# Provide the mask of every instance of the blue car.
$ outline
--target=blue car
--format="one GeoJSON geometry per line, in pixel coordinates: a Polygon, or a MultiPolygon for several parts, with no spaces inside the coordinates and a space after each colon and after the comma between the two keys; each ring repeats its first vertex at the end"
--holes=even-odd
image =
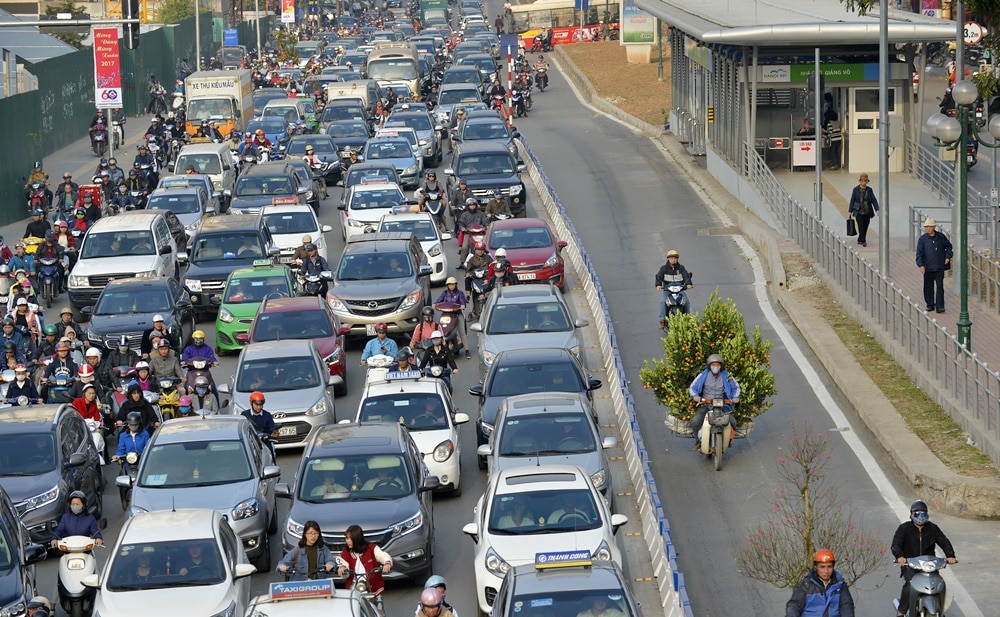
{"type": "Polygon", "coordinates": [[[263,129],[267,139],[273,144],[280,140],[285,139],[287,135],[287,126],[282,118],[270,117],[253,120],[247,124],[245,131],[254,133],[259,129],[263,129]]]}

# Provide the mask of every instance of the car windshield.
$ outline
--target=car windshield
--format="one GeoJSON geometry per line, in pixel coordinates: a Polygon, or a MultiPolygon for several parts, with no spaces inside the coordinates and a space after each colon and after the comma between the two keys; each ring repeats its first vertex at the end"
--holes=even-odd
{"type": "Polygon", "coordinates": [[[237,440],[219,441],[196,441],[153,445],[144,451],[142,464],[143,472],[139,479],[139,486],[157,489],[221,485],[247,481],[252,478],[250,463],[242,443],[237,440]]]}
{"type": "Polygon", "coordinates": [[[337,151],[331,139],[311,139],[309,140],[293,140],[288,145],[287,154],[301,156],[305,154],[305,150],[307,146],[312,146],[316,154],[331,154],[337,151]]]}
{"type": "Polygon", "coordinates": [[[514,457],[549,455],[590,453],[596,451],[596,443],[591,429],[586,423],[590,421],[587,413],[561,414],[520,415],[503,423],[498,449],[499,456],[514,457]]]}
{"type": "Polygon", "coordinates": [[[270,105],[263,110],[262,118],[281,118],[287,124],[293,124],[303,119],[299,114],[298,108],[294,106],[282,105],[270,105]]]}
{"type": "Polygon", "coordinates": [[[501,122],[493,123],[468,123],[463,133],[462,139],[467,141],[478,140],[505,140],[509,138],[509,134],[505,125],[501,122]]]}
{"type": "Polygon", "coordinates": [[[352,195],[349,207],[350,210],[388,209],[400,205],[405,199],[401,191],[395,187],[390,188],[371,190],[355,190],[352,195]]]}
{"type": "Polygon", "coordinates": [[[107,575],[107,590],[120,592],[215,585],[226,582],[228,574],[216,541],[210,538],[142,543],[122,542],[117,548],[107,575]]]}
{"type": "Polygon", "coordinates": [[[218,97],[220,98],[211,98],[197,99],[189,101],[186,118],[188,122],[207,120],[225,120],[233,117],[233,112],[232,103],[226,98],[218,97]]]}
{"type": "Polygon", "coordinates": [[[411,128],[418,132],[424,132],[433,130],[433,127],[428,116],[421,114],[416,115],[408,115],[400,119],[393,120],[391,117],[385,126],[403,126],[411,128]]]}
{"type": "Polygon", "coordinates": [[[283,118],[265,118],[249,123],[246,128],[246,132],[254,133],[259,129],[263,129],[266,135],[278,135],[285,132],[286,126],[283,118]]]}
{"type": "Polygon", "coordinates": [[[168,313],[173,309],[169,293],[164,289],[136,288],[121,288],[119,289],[107,289],[101,294],[94,308],[93,313],[98,316],[132,314],[157,313],[168,313]]]}
{"type": "Polygon", "coordinates": [[[361,105],[345,105],[344,104],[327,106],[324,111],[320,121],[327,122],[332,122],[350,120],[364,120],[364,114],[361,105]]]}
{"type": "Polygon", "coordinates": [[[400,498],[412,493],[410,473],[403,458],[397,454],[374,454],[310,459],[305,463],[299,486],[299,499],[312,503],[349,500],[384,500],[400,498]]]}
{"type": "Polygon", "coordinates": [[[604,617],[635,617],[635,612],[621,589],[593,589],[589,588],[584,590],[576,589],[562,591],[550,590],[539,593],[524,593],[520,590],[509,602],[521,609],[516,617],[549,617],[553,615],[600,615],[604,617]]]}
{"type": "Polygon", "coordinates": [[[459,103],[467,99],[478,100],[478,92],[474,89],[457,88],[453,89],[442,90],[439,96],[439,104],[442,104],[446,105],[459,103]]]}
{"type": "Polygon", "coordinates": [[[571,533],[577,531],[597,529],[603,524],[598,508],[590,491],[579,489],[550,490],[533,491],[496,495],[490,511],[489,522],[489,532],[494,534],[515,535],[561,533],[571,533]]]}
{"type": "Polygon", "coordinates": [[[314,214],[310,211],[303,211],[301,212],[284,212],[268,214],[264,216],[265,223],[272,235],[285,234],[317,234],[319,227],[314,214]]]}
{"type": "Polygon", "coordinates": [[[411,59],[402,58],[400,59],[379,59],[369,62],[367,68],[369,78],[377,81],[414,80],[418,78],[418,70],[417,63],[411,59]]]}
{"type": "Polygon", "coordinates": [[[406,253],[399,253],[378,252],[374,253],[355,253],[343,255],[336,278],[341,281],[350,280],[362,280],[385,279],[408,278],[414,276],[406,253]]]}
{"type": "Polygon", "coordinates": [[[34,476],[53,471],[56,467],[54,440],[52,434],[48,433],[12,433],[0,435],[0,476],[34,476]]]}
{"type": "Polygon", "coordinates": [[[364,138],[368,138],[368,132],[363,122],[358,122],[341,121],[332,123],[327,129],[327,134],[335,139],[340,138],[352,138],[350,137],[364,138]]]}
{"type": "Polygon", "coordinates": [[[572,365],[568,363],[520,363],[514,364],[503,364],[497,367],[490,382],[488,396],[500,398],[535,392],[582,392],[587,388],[572,365]]]}
{"type": "Polygon", "coordinates": [[[236,382],[236,390],[240,392],[250,392],[254,391],[269,392],[299,390],[318,387],[321,383],[320,376],[311,357],[294,358],[290,357],[280,357],[245,361],[240,366],[236,382]]]}
{"type": "Polygon", "coordinates": [[[225,63],[238,62],[242,62],[244,55],[243,50],[236,48],[231,48],[229,49],[223,48],[221,53],[223,62],[225,63]]]}
{"type": "Polygon", "coordinates": [[[482,77],[478,70],[449,70],[445,72],[442,80],[442,84],[459,83],[478,83],[482,81],[482,77]]]}
{"type": "Polygon", "coordinates": [[[384,232],[409,232],[414,234],[418,241],[432,241],[437,239],[436,229],[434,223],[426,219],[416,219],[412,220],[383,220],[379,231],[384,232]]]}
{"type": "Polygon", "coordinates": [[[252,98],[255,109],[262,109],[270,101],[288,98],[287,94],[283,89],[277,88],[264,88],[253,92],[252,98]]]}
{"type": "Polygon", "coordinates": [[[175,164],[175,168],[178,173],[187,172],[189,165],[196,172],[200,174],[218,174],[222,173],[220,158],[217,154],[182,154],[178,158],[175,164]]]}
{"type": "Polygon", "coordinates": [[[294,313],[261,313],[257,315],[253,338],[255,342],[291,339],[311,339],[328,338],[334,336],[331,321],[327,314],[324,310],[307,310],[294,313]]]}
{"type": "Polygon", "coordinates": [[[235,197],[285,196],[296,194],[292,179],[288,176],[282,175],[271,176],[250,174],[241,176],[237,182],[234,194],[235,197]]]}
{"type": "MultiPolygon", "coordinates": [[[[384,178],[384,182],[395,182],[397,175],[395,168],[391,167],[356,169],[353,165],[348,173],[345,183],[345,190],[359,183],[365,178],[384,178]]],[[[380,167],[387,164],[379,164],[380,167]]]]}
{"type": "Polygon", "coordinates": [[[411,147],[408,142],[396,140],[394,141],[381,141],[368,144],[365,155],[366,160],[392,159],[399,158],[408,158],[413,157],[413,152],[411,147]]]}
{"type": "Polygon", "coordinates": [[[486,174],[500,174],[509,175],[514,173],[515,169],[512,158],[507,154],[501,154],[496,154],[468,155],[461,157],[456,174],[460,176],[486,174]]]}
{"type": "Polygon", "coordinates": [[[212,234],[197,237],[191,250],[191,263],[202,263],[210,261],[228,259],[239,259],[243,260],[264,257],[260,239],[256,234],[212,234]]]}
{"type": "Polygon", "coordinates": [[[447,414],[442,397],[435,393],[416,393],[398,392],[382,396],[369,396],[363,401],[359,417],[360,422],[397,422],[411,431],[438,430],[448,428],[447,414]]]}
{"type": "Polygon", "coordinates": [[[151,196],[146,207],[151,210],[169,210],[176,214],[201,213],[201,202],[197,195],[171,195],[157,195],[151,196]]]}
{"type": "Polygon", "coordinates": [[[560,302],[546,302],[534,304],[497,304],[490,313],[485,330],[487,334],[496,335],[532,332],[559,332],[568,331],[572,329],[568,316],[560,302]]]}
{"type": "Polygon", "coordinates": [[[137,230],[133,231],[119,232],[91,233],[86,236],[80,255],[80,259],[91,259],[107,257],[145,256],[155,254],[151,231],[146,230],[137,230]]]}
{"type": "Polygon", "coordinates": [[[258,304],[268,298],[287,297],[292,296],[287,277],[283,276],[264,276],[262,277],[251,277],[231,279],[223,294],[225,304],[258,304]]]}
{"type": "Polygon", "coordinates": [[[548,229],[544,227],[525,227],[521,228],[506,228],[494,229],[491,234],[489,244],[490,248],[503,247],[507,250],[522,248],[538,248],[551,247],[554,243],[548,229]]]}

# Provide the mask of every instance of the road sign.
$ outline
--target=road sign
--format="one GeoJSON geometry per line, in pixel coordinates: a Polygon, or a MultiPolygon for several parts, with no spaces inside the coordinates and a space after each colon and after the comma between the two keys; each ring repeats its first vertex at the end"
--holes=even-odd
{"type": "Polygon", "coordinates": [[[223,31],[223,46],[236,46],[239,44],[238,37],[238,28],[225,28],[223,31]]]}
{"type": "Polygon", "coordinates": [[[984,28],[976,22],[966,22],[963,27],[963,39],[965,44],[970,45],[976,45],[980,43],[984,37],[984,28]]]}

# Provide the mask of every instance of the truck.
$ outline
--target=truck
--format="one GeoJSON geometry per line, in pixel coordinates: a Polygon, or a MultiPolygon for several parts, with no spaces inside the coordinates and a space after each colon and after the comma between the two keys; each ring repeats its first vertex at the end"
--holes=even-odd
{"type": "Polygon", "coordinates": [[[202,71],[193,73],[185,79],[185,89],[187,110],[186,117],[186,131],[193,136],[203,120],[213,120],[219,122],[219,129],[223,136],[227,136],[233,131],[242,131],[243,127],[253,118],[253,86],[251,70],[246,69],[225,71],[202,71]]]}
{"type": "Polygon", "coordinates": [[[447,23],[449,19],[449,5],[448,0],[421,0],[420,4],[421,20],[426,26],[428,18],[443,18],[447,23]]]}

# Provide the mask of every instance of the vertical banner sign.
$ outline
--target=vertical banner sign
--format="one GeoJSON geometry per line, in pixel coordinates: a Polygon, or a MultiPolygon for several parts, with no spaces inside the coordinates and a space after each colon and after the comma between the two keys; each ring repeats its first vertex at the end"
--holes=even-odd
{"type": "Polygon", "coordinates": [[[624,0],[621,5],[621,40],[623,44],[637,43],[646,44],[656,43],[656,20],[652,15],[638,8],[633,0],[624,0]]]}
{"type": "Polygon", "coordinates": [[[97,108],[119,108],[123,106],[122,99],[122,79],[117,28],[93,28],[95,79],[95,100],[97,108]]]}
{"type": "Polygon", "coordinates": [[[223,46],[239,46],[238,35],[238,28],[225,28],[223,31],[223,46]]]}
{"type": "Polygon", "coordinates": [[[295,0],[281,0],[281,5],[282,9],[281,18],[281,23],[295,23],[295,0]]]}

